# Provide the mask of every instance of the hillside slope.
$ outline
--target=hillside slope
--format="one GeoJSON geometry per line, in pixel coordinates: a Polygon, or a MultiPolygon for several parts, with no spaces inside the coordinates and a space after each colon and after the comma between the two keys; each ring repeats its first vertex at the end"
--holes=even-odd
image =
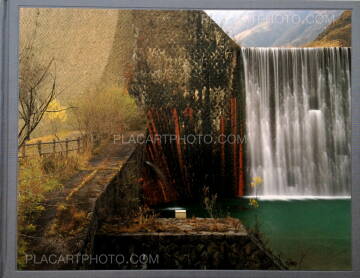
{"type": "Polygon", "coordinates": [[[216,10],[206,11],[213,20],[219,24],[222,29],[238,43],[246,47],[275,47],[300,46],[312,41],[330,24],[336,20],[341,15],[342,11],[338,10],[240,10],[234,11],[216,10]]]}
{"type": "Polygon", "coordinates": [[[340,17],[326,28],[323,32],[319,34],[317,38],[312,42],[305,45],[307,47],[351,47],[351,11],[344,11],[340,17]]]}
{"type": "Polygon", "coordinates": [[[110,52],[114,43],[115,34],[119,15],[119,11],[115,10],[85,9],[41,8],[20,8],[20,54],[30,43],[34,49],[34,54],[37,61],[43,65],[54,59],[56,66],[56,73],[58,90],[63,91],[58,98],[62,105],[68,105],[83,92],[89,88],[97,86],[108,61],[110,52]]]}

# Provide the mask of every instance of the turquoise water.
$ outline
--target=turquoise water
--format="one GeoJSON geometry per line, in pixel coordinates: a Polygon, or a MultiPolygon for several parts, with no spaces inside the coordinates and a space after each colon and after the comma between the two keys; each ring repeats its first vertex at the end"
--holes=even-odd
{"type": "MultiPolygon", "coordinates": [[[[253,227],[258,218],[259,228],[267,244],[275,254],[280,254],[282,258],[290,259],[298,263],[301,262],[295,269],[308,270],[351,270],[351,199],[313,200],[301,200],[281,201],[259,200],[259,208],[248,209],[248,199],[232,199],[220,202],[219,206],[222,216],[228,214],[233,217],[239,218],[247,227],[253,227]]],[[[187,208],[189,217],[196,216],[203,217],[207,213],[198,205],[183,205],[182,207],[187,208]]]]}

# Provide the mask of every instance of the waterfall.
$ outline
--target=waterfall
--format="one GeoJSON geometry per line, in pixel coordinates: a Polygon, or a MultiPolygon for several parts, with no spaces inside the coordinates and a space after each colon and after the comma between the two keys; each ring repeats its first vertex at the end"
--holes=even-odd
{"type": "Polygon", "coordinates": [[[351,165],[350,70],[350,48],[242,48],[244,62],[246,94],[247,157],[247,176],[248,180],[256,176],[262,177],[263,183],[255,189],[248,187],[248,195],[254,195],[269,196],[348,196],[350,192],[351,165]]]}

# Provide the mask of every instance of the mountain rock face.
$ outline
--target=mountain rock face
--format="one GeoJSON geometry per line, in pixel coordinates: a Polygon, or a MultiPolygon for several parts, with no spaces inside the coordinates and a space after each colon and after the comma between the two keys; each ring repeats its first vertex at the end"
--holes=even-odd
{"type": "Polygon", "coordinates": [[[225,11],[212,10],[206,12],[213,20],[219,24],[224,31],[238,43],[246,47],[269,47],[292,46],[300,46],[313,40],[330,24],[342,13],[342,11],[318,10],[249,10],[225,11]]]}
{"type": "Polygon", "coordinates": [[[339,18],[327,27],[323,32],[319,34],[315,40],[305,45],[305,46],[310,47],[351,47],[351,11],[344,11],[339,18]]]}

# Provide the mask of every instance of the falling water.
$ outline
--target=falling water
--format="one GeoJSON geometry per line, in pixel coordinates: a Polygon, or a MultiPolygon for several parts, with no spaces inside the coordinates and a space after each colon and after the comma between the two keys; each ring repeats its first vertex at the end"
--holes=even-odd
{"type": "Polygon", "coordinates": [[[264,196],[345,196],[350,194],[350,169],[351,165],[350,150],[351,133],[350,104],[350,48],[242,48],[245,68],[246,91],[247,153],[248,178],[259,176],[263,178],[263,184],[255,189],[249,188],[249,195],[257,194],[264,196]]]}

